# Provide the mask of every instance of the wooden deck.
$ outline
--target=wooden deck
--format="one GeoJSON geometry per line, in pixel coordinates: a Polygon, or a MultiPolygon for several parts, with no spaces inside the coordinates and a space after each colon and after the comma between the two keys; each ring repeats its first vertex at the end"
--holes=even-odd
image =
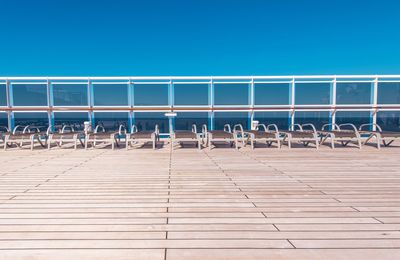
{"type": "Polygon", "coordinates": [[[224,148],[198,151],[195,147],[171,151],[165,148],[156,151],[145,149],[112,151],[108,149],[88,150],[16,150],[0,151],[0,259],[193,259],[400,259],[400,148],[384,148],[379,151],[372,147],[331,149],[324,147],[318,151],[307,148],[282,149],[260,148],[253,151],[246,148],[238,150],[224,148]]]}

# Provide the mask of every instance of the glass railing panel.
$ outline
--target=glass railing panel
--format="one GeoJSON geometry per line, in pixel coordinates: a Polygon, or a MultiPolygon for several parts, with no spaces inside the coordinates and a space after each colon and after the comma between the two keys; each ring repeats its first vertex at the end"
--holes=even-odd
{"type": "Polygon", "coordinates": [[[261,124],[265,124],[266,126],[270,124],[275,124],[277,125],[279,130],[288,130],[289,128],[290,116],[289,112],[285,111],[269,111],[263,112],[259,111],[261,112],[255,112],[253,118],[253,120],[257,121],[261,124]]]}
{"type": "Polygon", "coordinates": [[[335,123],[339,125],[342,124],[349,123],[354,124],[358,129],[361,124],[367,124],[372,123],[371,111],[338,111],[337,113],[336,111],[336,116],[335,123]]]}
{"type": "Polygon", "coordinates": [[[329,105],[330,103],[331,83],[295,83],[295,105],[329,105]]]}
{"type": "Polygon", "coordinates": [[[21,126],[25,126],[29,125],[37,127],[42,131],[46,131],[49,125],[49,121],[48,114],[47,112],[14,112],[14,126],[21,125],[21,126]]]}
{"type": "Polygon", "coordinates": [[[254,101],[255,105],[290,105],[290,84],[286,83],[255,83],[254,86],[254,101]]]}
{"type": "Polygon", "coordinates": [[[168,88],[169,88],[168,84],[134,84],[134,98],[133,96],[135,106],[169,106],[169,93],[168,88]]]}
{"type": "Polygon", "coordinates": [[[88,84],[52,84],[53,94],[54,106],[88,106],[88,84]]]}
{"type": "MultiPolygon", "coordinates": [[[[313,124],[317,130],[321,130],[322,126],[325,124],[329,124],[330,122],[330,112],[328,111],[296,111],[294,117],[294,122],[297,124],[313,124]]],[[[309,129],[311,128],[306,128],[309,129]]]]}
{"type": "Polygon", "coordinates": [[[94,106],[128,106],[128,84],[101,84],[95,83],[97,84],[93,84],[94,106]]]}
{"type": "Polygon", "coordinates": [[[383,130],[388,131],[393,131],[400,132],[400,111],[382,111],[377,113],[377,123],[383,130]]]}
{"type": "Polygon", "coordinates": [[[372,83],[364,82],[362,83],[337,83],[336,88],[336,103],[339,105],[364,104],[371,104],[372,99],[371,97],[372,87],[372,83]]]}
{"type": "Polygon", "coordinates": [[[6,84],[0,84],[0,106],[7,106],[7,97],[6,84]]]}
{"type": "Polygon", "coordinates": [[[175,130],[190,130],[192,129],[192,125],[195,124],[199,133],[202,129],[202,125],[207,125],[209,130],[208,121],[208,112],[178,112],[176,117],[175,120],[175,130]]]}
{"type": "Polygon", "coordinates": [[[47,91],[47,84],[32,84],[26,83],[28,84],[12,84],[13,102],[13,106],[48,106],[47,91]]]}
{"type": "Polygon", "coordinates": [[[165,113],[161,112],[135,112],[134,115],[134,123],[137,127],[139,131],[154,131],[155,129],[155,125],[158,125],[160,133],[169,133],[169,120],[165,115],[165,113]]]}
{"type": "Polygon", "coordinates": [[[76,131],[83,131],[84,129],[84,123],[85,121],[89,121],[89,116],[88,112],[55,112],[54,115],[54,127],[56,131],[61,130],[64,126],[68,126],[72,127],[76,131]]]}
{"type": "Polygon", "coordinates": [[[209,103],[209,84],[174,84],[174,105],[179,106],[207,106],[209,103]]]}
{"type": "Polygon", "coordinates": [[[217,130],[223,130],[225,124],[229,124],[232,128],[237,124],[241,124],[244,129],[249,129],[250,125],[249,114],[248,112],[215,112],[214,115],[214,129],[217,130]]]}
{"type": "Polygon", "coordinates": [[[379,82],[378,85],[378,98],[377,100],[378,104],[400,104],[400,82],[379,82]]]}
{"type": "Polygon", "coordinates": [[[240,106],[245,105],[249,105],[249,84],[241,83],[232,83],[228,84],[214,84],[214,105],[218,106],[219,105],[225,105],[223,106],[232,105],[236,105],[240,106]]]}
{"type": "Polygon", "coordinates": [[[119,125],[124,125],[128,130],[129,126],[129,112],[95,112],[94,115],[94,124],[96,124],[92,127],[94,128],[98,125],[100,125],[104,127],[106,131],[115,131],[119,130],[119,125]]]}

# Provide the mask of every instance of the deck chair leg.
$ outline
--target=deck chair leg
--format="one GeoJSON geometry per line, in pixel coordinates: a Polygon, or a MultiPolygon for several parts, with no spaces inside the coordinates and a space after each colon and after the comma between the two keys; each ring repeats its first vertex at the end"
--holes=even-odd
{"type": "Polygon", "coordinates": [[[31,151],[33,151],[34,145],[34,137],[31,137],[31,151]]]}
{"type": "Polygon", "coordinates": [[[254,142],[253,138],[250,139],[251,145],[251,149],[254,150],[254,142]]]}
{"type": "Polygon", "coordinates": [[[357,139],[359,149],[363,148],[362,147],[362,142],[360,138],[358,138],[358,141],[357,139]]]}
{"type": "Polygon", "coordinates": [[[383,143],[385,147],[387,147],[391,145],[394,141],[395,140],[392,140],[388,142],[387,143],[384,139],[383,142],[383,143]]]}
{"type": "Polygon", "coordinates": [[[208,138],[208,149],[211,150],[211,145],[212,143],[211,138],[208,138]]]}
{"type": "Polygon", "coordinates": [[[53,138],[49,137],[48,142],[47,146],[48,144],[48,150],[52,149],[51,148],[51,143],[52,139],[53,138]]]}
{"type": "Polygon", "coordinates": [[[377,149],[380,150],[381,146],[381,139],[379,135],[377,135],[376,138],[377,149]]]}
{"type": "Polygon", "coordinates": [[[4,142],[4,152],[7,148],[8,142],[8,138],[6,135],[4,142]]]}

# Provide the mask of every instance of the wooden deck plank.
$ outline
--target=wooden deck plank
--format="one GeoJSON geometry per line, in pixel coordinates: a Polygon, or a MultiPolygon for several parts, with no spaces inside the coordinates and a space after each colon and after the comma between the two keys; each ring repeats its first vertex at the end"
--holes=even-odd
{"type": "Polygon", "coordinates": [[[362,149],[330,149],[324,146],[318,151],[306,148],[282,149],[259,148],[253,151],[247,147],[239,150],[223,148],[210,150],[178,149],[171,152],[166,148],[154,151],[150,149],[124,150],[97,149],[81,150],[20,150],[0,151],[0,162],[3,166],[0,171],[0,259],[70,259],[66,255],[81,259],[131,259],[132,254],[138,259],[265,259],[266,254],[271,259],[367,259],[391,259],[400,257],[400,174],[399,147],[379,150],[369,146],[362,149]]]}

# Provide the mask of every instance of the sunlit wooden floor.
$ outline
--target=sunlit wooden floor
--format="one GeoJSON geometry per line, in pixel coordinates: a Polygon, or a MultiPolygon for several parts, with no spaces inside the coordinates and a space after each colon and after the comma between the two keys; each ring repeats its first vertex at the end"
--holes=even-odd
{"type": "Polygon", "coordinates": [[[54,149],[50,151],[39,149],[33,151],[16,149],[0,153],[0,259],[240,259],[400,259],[400,147],[376,149],[372,147],[331,149],[324,147],[318,151],[311,148],[278,149],[274,148],[240,149],[219,148],[198,150],[193,147],[172,151],[166,148],[154,151],[150,149],[120,150],[102,149],[90,150],[54,149]]]}

